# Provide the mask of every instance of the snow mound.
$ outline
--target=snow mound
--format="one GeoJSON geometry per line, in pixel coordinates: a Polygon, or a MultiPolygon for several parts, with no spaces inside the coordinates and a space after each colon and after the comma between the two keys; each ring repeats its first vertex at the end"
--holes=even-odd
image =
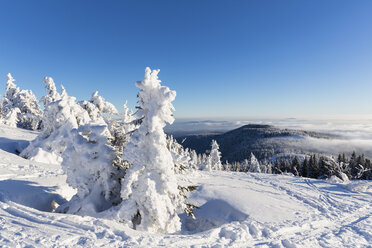
{"type": "Polygon", "coordinates": [[[198,209],[194,210],[195,219],[188,217],[184,218],[184,223],[183,230],[193,233],[201,232],[215,228],[231,222],[238,221],[244,221],[249,216],[238,210],[225,201],[220,199],[212,199],[203,205],[198,209]]]}
{"type": "Polygon", "coordinates": [[[343,180],[338,177],[334,175],[330,176],[332,177],[326,179],[326,181],[328,181],[330,183],[343,183],[343,180]]]}
{"type": "Polygon", "coordinates": [[[370,182],[357,181],[355,182],[351,182],[351,183],[346,185],[346,188],[351,191],[357,192],[361,192],[372,193],[372,186],[370,182]]]}
{"type": "Polygon", "coordinates": [[[61,156],[58,155],[53,152],[49,152],[44,150],[41,148],[36,148],[34,151],[33,155],[30,158],[31,161],[50,164],[60,164],[62,163],[62,159],[61,156]]]}

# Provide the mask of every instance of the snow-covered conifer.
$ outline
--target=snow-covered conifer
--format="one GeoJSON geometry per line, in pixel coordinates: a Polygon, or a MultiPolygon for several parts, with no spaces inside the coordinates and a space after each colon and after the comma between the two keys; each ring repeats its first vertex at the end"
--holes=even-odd
{"type": "Polygon", "coordinates": [[[134,119],[132,110],[129,109],[127,105],[127,101],[126,101],[123,106],[123,122],[126,123],[130,123],[135,120],[134,119]]]}
{"type": "Polygon", "coordinates": [[[190,153],[190,158],[191,158],[190,160],[191,168],[196,169],[198,169],[198,156],[195,150],[191,150],[190,153]]]}
{"type": "Polygon", "coordinates": [[[103,115],[104,114],[117,114],[118,112],[114,105],[106,101],[103,97],[98,95],[98,91],[95,91],[92,95],[90,100],[88,101],[82,101],[78,102],[79,105],[88,112],[89,115],[92,120],[104,120],[103,115]]]}
{"type": "Polygon", "coordinates": [[[173,137],[174,136],[170,136],[168,137],[167,138],[167,147],[168,149],[171,153],[173,159],[174,167],[176,173],[180,173],[185,172],[185,170],[190,168],[190,161],[191,159],[189,154],[188,149],[185,150],[182,145],[179,144],[173,137]]]}
{"type": "Polygon", "coordinates": [[[250,170],[249,170],[250,172],[261,173],[260,163],[259,163],[257,159],[254,155],[255,154],[251,153],[250,162],[250,170]]]}
{"type": "Polygon", "coordinates": [[[211,156],[212,169],[217,170],[221,170],[222,168],[222,164],[220,158],[221,160],[221,154],[219,150],[219,146],[216,140],[212,140],[211,147],[210,157],[211,156]]]}
{"type": "Polygon", "coordinates": [[[246,159],[241,163],[240,170],[242,172],[248,172],[250,169],[250,161],[247,159],[246,159]]]}
{"type": "Polygon", "coordinates": [[[15,81],[10,72],[7,76],[7,86],[5,94],[2,103],[2,109],[1,111],[6,123],[10,124],[14,126],[15,122],[18,127],[32,130],[36,130],[40,128],[41,117],[42,113],[41,109],[40,109],[35,95],[31,91],[25,90],[21,90],[15,85],[14,81],[15,81]],[[15,113],[17,113],[17,117],[15,120],[15,113]]]}
{"type": "Polygon", "coordinates": [[[48,106],[50,103],[61,99],[61,97],[59,93],[57,91],[53,78],[49,77],[45,77],[43,80],[44,83],[46,83],[45,90],[47,91],[47,95],[43,96],[40,101],[44,104],[44,107],[48,106]]]}
{"type": "Polygon", "coordinates": [[[90,102],[92,103],[99,109],[101,113],[114,114],[118,114],[118,112],[114,105],[111,103],[107,101],[101,96],[98,95],[98,91],[95,91],[92,95],[90,102]]]}
{"type": "Polygon", "coordinates": [[[17,127],[18,119],[18,114],[21,113],[19,109],[20,108],[13,108],[9,110],[3,118],[3,123],[6,125],[13,127],[17,127]]]}
{"type": "Polygon", "coordinates": [[[154,232],[170,233],[178,231],[181,227],[181,223],[177,214],[186,206],[178,185],[174,171],[174,166],[171,152],[167,149],[166,136],[163,130],[166,123],[172,123],[174,120],[172,113],[174,109],[171,103],[175,98],[176,93],[167,87],[161,85],[158,76],[159,70],[155,70],[151,71],[150,68],[146,68],[144,80],[136,82],[136,86],[140,89],[138,96],[140,112],[143,116],[142,122],[140,126],[133,134],[130,141],[124,149],[123,158],[131,164],[122,183],[121,195],[124,201],[120,204],[119,217],[132,222],[134,228],[154,232]]]}
{"type": "Polygon", "coordinates": [[[68,139],[68,133],[73,129],[85,124],[89,123],[90,119],[86,111],[77,104],[74,97],[69,96],[65,91],[61,96],[61,99],[50,103],[45,109],[42,121],[43,124],[41,133],[30,144],[21,154],[21,156],[41,162],[46,162],[57,163],[61,162],[61,155],[66,147],[66,139],[68,139]],[[57,161],[41,161],[46,154],[50,154],[48,156],[57,161]]]}
{"type": "Polygon", "coordinates": [[[210,155],[204,154],[203,155],[203,159],[202,170],[209,171],[213,170],[212,169],[212,159],[210,155]]]}
{"type": "Polygon", "coordinates": [[[231,164],[227,161],[226,161],[223,167],[224,170],[227,171],[231,171],[232,169],[232,168],[231,164]]]}
{"type": "Polygon", "coordinates": [[[67,176],[67,184],[78,191],[69,202],[60,206],[56,211],[67,213],[86,215],[94,215],[111,207],[115,204],[120,203],[120,188],[119,177],[124,176],[124,171],[114,164],[118,155],[117,151],[113,148],[109,142],[111,135],[105,123],[96,125],[94,122],[70,130],[70,137],[66,144],[66,149],[61,156],[63,157],[62,168],[67,176]]]}

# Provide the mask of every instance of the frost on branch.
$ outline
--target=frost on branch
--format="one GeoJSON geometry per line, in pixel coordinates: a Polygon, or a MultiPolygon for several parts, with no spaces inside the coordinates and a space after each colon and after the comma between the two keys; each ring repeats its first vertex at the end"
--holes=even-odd
{"type": "Polygon", "coordinates": [[[134,228],[153,232],[170,233],[180,230],[181,224],[178,213],[184,209],[186,205],[181,191],[178,187],[177,180],[174,171],[174,163],[170,152],[167,148],[166,140],[166,136],[163,130],[166,123],[172,123],[174,120],[172,113],[174,109],[171,103],[175,98],[176,92],[171,90],[167,87],[161,85],[158,76],[159,70],[155,70],[151,71],[150,68],[146,68],[144,80],[136,82],[136,86],[140,89],[138,96],[139,109],[140,113],[143,117],[141,125],[133,134],[130,141],[124,149],[123,158],[131,164],[122,183],[121,196],[123,200],[119,209],[119,217],[128,221],[132,221],[134,228]]]}

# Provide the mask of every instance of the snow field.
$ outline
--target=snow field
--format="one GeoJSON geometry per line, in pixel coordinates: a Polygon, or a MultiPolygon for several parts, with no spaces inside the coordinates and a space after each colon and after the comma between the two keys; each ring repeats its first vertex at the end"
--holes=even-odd
{"type": "Polygon", "coordinates": [[[369,247],[372,242],[372,181],[353,181],[344,184],[327,180],[316,180],[290,176],[253,173],[244,173],[217,171],[199,171],[177,175],[178,182],[183,185],[199,185],[198,189],[190,194],[189,201],[201,207],[195,211],[196,220],[181,214],[182,227],[181,231],[172,235],[152,234],[131,229],[126,225],[115,220],[92,217],[53,213],[51,206],[52,201],[62,204],[75,193],[66,183],[66,178],[59,165],[42,163],[26,160],[14,154],[17,147],[34,138],[37,133],[9,127],[0,126],[0,246],[5,247],[369,247]]]}

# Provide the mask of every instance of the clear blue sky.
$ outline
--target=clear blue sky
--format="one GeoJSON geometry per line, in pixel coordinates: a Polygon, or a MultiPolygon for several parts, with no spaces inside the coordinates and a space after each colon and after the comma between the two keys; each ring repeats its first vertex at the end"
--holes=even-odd
{"type": "Polygon", "coordinates": [[[202,0],[174,1],[60,1],[54,0],[34,1],[1,0],[0,5],[0,75],[5,89],[6,73],[11,72],[21,88],[33,90],[39,98],[44,94],[43,76],[52,76],[57,85],[63,84],[69,94],[81,99],[89,98],[91,93],[96,90],[120,109],[126,98],[131,107],[135,106],[137,89],[133,82],[143,79],[144,67],[161,68],[160,77],[164,84],[177,91],[176,106],[176,117],[218,118],[233,117],[289,117],[323,115],[366,115],[372,113],[372,1],[339,1],[296,1],[265,0],[249,1],[206,1],[202,0]]]}

